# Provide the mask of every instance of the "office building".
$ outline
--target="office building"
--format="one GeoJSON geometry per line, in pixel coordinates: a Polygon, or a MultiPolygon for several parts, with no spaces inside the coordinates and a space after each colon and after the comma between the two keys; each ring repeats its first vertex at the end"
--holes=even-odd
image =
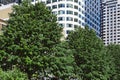
{"type": "Polygon", "coordinates": [[[100,36],[100,14],[101,0],[45,0],[46,6],[50,9],[52,9],[53,14],[56,14],[57,16],[57,22],[58,22],[60,26],[65,27],[63,28],[64,30],[65,37],[67,37],[67,36],[71,30],[75,30],[75,28],[80,27],[84,28],[85,25],[88,25],[90,29],[94,29],[97,35],[100,36]]]}
{"type": "MultiPolygon", "coordinates": [[[[95,31],[98,37],[99,35],[100,37],[100,24],[101,16],[100,18],[101,14],[101,0],[85,0],[85,24],[88,25],[91,29],[95,30],[95,31]]],[[[80,1],[81,1],[82,0],[80,0],[80,1]]]]}
{"type": "Polygon", "coordinates": [[[107,45],[112,43],[113,44],[120,44],[120,0],[103,0],[102,5],[102,21],[101,26],[102,30],[101,28],[102,33],[101,31],[101,36],[106,46],[107,45]]]}
{"type": "MultiPolygon", "coordinates": [[[[48,8],[52,10],[53,11],[51,12],[57,16],[57,21],[62,28],[63,26],[63,33],[66,38],[67,36],[71,30],[75,30],[78,27],[82,27],[83,29],[86,25],[90,27],[88,28],[95,30],[95,31],[98,37],[99,35],[100,37],[100,12],[101,4],[101,0],[38,0],[43,2],[44,2],[48,8]]],[[[10,0],[10,2],[8,3],[21,2],[21,0],[10,0]]],[[[37,0],[32,0],[33,3],[37,1],[37,0]]],[[[5,4],[5,2],[1,2],[4,3],[5,6],[7,2],[5,4]]],[[[1,0],[3,1],[5,0],[1,0]]]]}

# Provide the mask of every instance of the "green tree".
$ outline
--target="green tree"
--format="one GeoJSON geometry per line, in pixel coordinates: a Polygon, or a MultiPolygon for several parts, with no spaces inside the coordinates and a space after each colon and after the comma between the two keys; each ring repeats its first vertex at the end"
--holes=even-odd
{"type": "Polygon", "coordinates": [[[71,32],[69,36],[68,34],[68,42],[70,47],[74,52],[75,63],[76,63],[75,69],[75,73],[79,75],[77,76],[80,76],[80,79],[83,80],[108,80],[112,74],[112,73],[114,70],[114,68],[110,66],[112,66],[111,60],[110,62],[109,59],[110,61],[110,56],[107,56],[106,53],[105,47],[101,40],[97,37],[94,31],[89,29],[86,26],[85,29],[81,28],[79,28],[75,31],[71,32]]]}
{"type": "Polygon", "coordinates": [[[51,64],[50,62],[50,68],[52,69],[50,69],[53,74],[57,77],[57,76],[63,80],[68,80],[68,78],[75,76],[74,71],[74,67],[73,69],[74,62],[73,53],[71,49],[69,49],[69,47],[68,43],[64,42],[61,42],[61,43],[55,46],[53,50],[53,55],[51,55],[50,60],[51,64]]]}
{"type": "Polygon", "coordinates": [[[50,77],[60,79],[64,80],[67,80],[71,77],[75,76],[74,71],[73,64],[74,66],[74,60],[72,52],[72,50],[70,50],[67,43],[66,42],[62,42],[59,44],[55,45],[52,51],[52,54],[50,55],[44,56],[44,62],[45,66],[44,64],[45,72],[46,73],[42,73],[39,75],[37,76],[44,76],[48,77],[52,76],[50,77]]]}
{"type": "Polygon", "coordinates": [[[112,45],[108,45],[107,48],[107,54],[109,54],[114,58],[115,68],[116,72],[112,78],[110,79],[113,80],[120,80],[120,60],[119,62],[120,58],[120,45],[110,44],[112,45]]]}
{"type": "Polygon", "coordinates": [[[0,69],[0,80],[28,80],[27,75],[28,74],[23,73],[19,70],[16,68],[12,69],[14,70],[2,71],[4,70],[0,69]]]}
{"type": "Polygon", "coordinates": [[[62,28],[58,26],[58,25],[56,22],[56,16],[52,14],[50,10],[48,10],[46,6],[44,4],[40,3],[39,2],[34,5],[32,4],[27,0],[24,1],[26,2],[24,2],[19,5],[14,6],[13,11],[10,15],[10,19],[8,20],[8,24],[3,30],[3,35],[0,36],[0,62],[1,66],[4,70],[11,69],[15,64],[15,66],[20,68],[20,70],[25,72],[28,74],[29,78],[35,73],[37,73],[38,69],[41,72],[45,73],[45,69],[48,64],[47,62],[47,64],[43,61],[46,61],[52,53],[53,47],[58,44],[60,43],[61,34],[62,28]]]}

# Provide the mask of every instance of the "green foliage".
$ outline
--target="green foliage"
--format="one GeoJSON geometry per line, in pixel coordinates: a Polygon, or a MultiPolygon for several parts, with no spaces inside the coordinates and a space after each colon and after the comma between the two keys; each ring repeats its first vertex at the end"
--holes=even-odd
{"type": "Polygon", "coordinates": [[[4,70],[0,69],[0,80],[28,80],[27,75],[25,73],[19,72],[21,71],[16,68],[12,69],[14,70],[2,71],[4,70]]]}
{"type": "Polygon", "coordinates": [[[108,80],[112,74],[110,73],[114,71],[111,71],[111,69],[110,65],[111,67],[110,57],[106,55],[106,51],[104,45],[101,40],[97,37],[96,36],[95,32],[91,30],[90,30],[86,27],[85,29],[79,28],[75,31],[71,32],[71,33],[68,37],[68,41],[70,48],[74,50],[74,55],[76,66],[75,65],[75,70],[76,74],[78,74],[82,80],[108,80]]]}
{"type": "MultiPolygon", "coordinates": [[[[16,6],[14,6],[13,11],[10,15],[10,19],[8,21],[8,25],[3,29],[3,33],[0,37],[0,64],[3,70],[7,70],[5,72],[1,70],[0,73],[4,75],[0,77],[6,78],[10,78],[6,76],[9,74],[11,79],[11,80],[14,80],[12,77],[17,79],[17,77],[21,77],[17,80],[22,80],[27,79],[24,74],[16,70],[8,71],[10,70],[15,66],[20,69],[20,71],[27,73],[29,79],[33,78],[37,79],[39,76],[44,77],[50,77],[50,76],[63,79],[63,80],[67,80],[71,77],[75,78],[77,77],[81,80],[105,80],[112,79],[111,76],[114,75],[114,66],[111,55],[106,54],[106,49],[101,41],[92,30],[87,29],[89,28],[84,29],[80,28],[75,31],[71,32],[71,33],[68,37],[68,43],[66,42],[61,42],[60,40],[62,35],[61,34],[62,28],[58,26],[56,22],[57,20],[56,16],[51,13],[44,4],[40,3],[37,3],[34,5],[29,2],[29,0],[24,0],[26,1],[21,4],[16,6]],[[23,75],[23,79],[21,78],[23,75]]],[[[6,80],[10,80],[10,79],[4,79],[6,80]]]]}
{"type": "Polygon", "coordinates": [[[31,75],[37,72],[38,70],[43,72],[44,74],[46,66],[48,66],[48,63],[44,63],[44,61],[48,60],[48,59],[51,54],[53,47],[59,43],[60,43],[61,34],[62,28],[58,26],[58,25],[56,22],[56,16],[55,16],[49,11],[45,5],[41,3],[37,3],[34,5],[30,3],[27,1],[26,1],[21,4],[16,6],[14,6],[13,11],[10,15],[10,19],[8,20],[8,24],[3,30],[3,35],[0,36],[0,63],[2,68],[6,70],[9,69],[11,69],[14,65],[19,68],[20,68],[20,70],[27,73],[30,79],[31,75]]]}
{"type": "Polygon", "coordinates": [[[68,48],[68,44],[66,42],[62,42],[58,44],[54,46],[54,47],[51,51],[51,55],[43,56],[42,60],[44,64],[44,70],[38,73],[39,74],[34,76],[38,76],[37,77],[39,76],[44,77],[53,77],[58,78],[64,80],[68,80],[68,78],[73,76],[75,75],[74,72],[74,67],[73,69],[74,61],[72,52],[73,51],[68,48]]]}
{"type": "Polygon", "coordinates": [[[68,80],[68,78],[73,76],[74,74],[74,70],[73,66],[74,64],[74,60],[72,52],[73,51],[68,48],[68,44],[65,42],[63,42],[57,45],[53,48],[53,53],[50,57],[50,68],[51,72],[56,76],[60,76],[59,77],[64,80],[68,80]]]}
{"type": "Polygon", "coordinates": [[[112,45],[108,45],[107,48],[107,54],[109,54],[114,58],[115,68],[116,72],[113,76],[112,78],[111,76],[111,80],[120,80],[120,45],[110,44],[112,45]]]}

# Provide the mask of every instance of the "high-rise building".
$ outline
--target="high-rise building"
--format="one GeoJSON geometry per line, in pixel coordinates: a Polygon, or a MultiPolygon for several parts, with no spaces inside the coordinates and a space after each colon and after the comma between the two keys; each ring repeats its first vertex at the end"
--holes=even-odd
{"type": "Polygon", "coordinates": [[[52,9],[53,14],[56,14],[57,16],[57,22],[58,22],[60,26],[65,27],[63,28],[64,30],[65,38],[69,33],[70,31],[75,29],[75,28],[79,27],[79,26],[84,28],[85,25],[88,25],[90,29],[94,29],[97,35],[100,36],[100,12],[101,4],[101,0],[44,0],[46,5],[49,9],[52,9]]]}
{"type": "Polygon", "coordinates": [[[120,44],[120,0],[103,0],[102,3],[102,20],[101,29],[102,27],[101,32],[102,30],[101,36],[106,46],[107,45],[112,43],[115,44],[120,44]]]}
{"type": "MultiPolygon", "coordinates": [[[[92,29],[94,29],[98,37],[99,35],[100,37],[100,24],[101,16],[100,18],[101,14],[101,0],[85,0],[85,24],[87,25],[92,29]]],[[[82,0],[80,0],[80,1],[81,1],[82,0]]]]}
{"type": "MultiPolygon", "coordinates": [[[[53,14],[56,14],[57,18],[57,21],[62,28],[63,26],[63,32],[65,37],[67,37],[67,36],[71,30],[75,30],[75,28],[80,27],[84,28],[86,24],[88,26],[90,27],[88,28],[95,30],[95,31],[98,37],[99,35],[100,37],[100,13],[101,3],[100,1],[102,0],[32,0],[32,2],[33,4],[38,1],[40,1],[44,2],[49,9],[51,9],[53,14]]],[[[0,2],[3,6],[4,5],[11,3],[20,2],[23,0],[0,0],[0,2]]]]}

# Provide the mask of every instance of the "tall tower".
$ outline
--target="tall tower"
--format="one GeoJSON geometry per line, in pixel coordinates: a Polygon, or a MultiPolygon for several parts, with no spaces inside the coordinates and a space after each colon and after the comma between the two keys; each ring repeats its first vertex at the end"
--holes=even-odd
{"type": "Polygon", "coordinates": [[[115,44],[120,44],[120,0],[103,0],[102,5],[103,5],[102,8],[103,13],[102,16],[102,35],[101,35],[103,40],[106,46],[107,45],[112,43],[115,44]]]}
{"type": "MultiPolygon", "coordinates": [[[[33,4],[39,1],[44,2],[49,9],[51,9],[53,14],[57,15],[57,21],[60,26],[63,27],[63,33],[66,38],[67,36],[71,30],[75,30],[77,27],[81,27],[84,28],[86,24],[88,27],[89,25],[89,28],[94,30],[95,31],[97,36],[100,36],[100,14],[101,4],[101,0],[32,0],[32,2],[33,4]]],[[[23,0],[0,0],[1,3],[3,4],[15,2],[19,3],[23,0]]]]}
{"type": "MultiPolygon", "coordinates": [[[[100,26],[101,16],[100,18],[101,14],[101,0],[85,0],[85,24],[89,26],[90,28],[91,29],[92,29],[96,32],[97,36],[100,36],[100,26]]],[[[82,0],[80,0],[80,1],[81,1],[82,0]]]]}
{"type": "Polygon", "coordinates": [[[99,36],[100,34],[100,5],[101,7],[100,3],[101,5],[100,1],[102,0],[45,0],[46,6],[50,9],[52,9],[53,14],[56,14],[57,16],[57,21],[59,24],[59,25],[63,27],[64,31],[64,34],[66,38],[67,36],[71,30],[74,30],[76,28],[80,26],[80,27],[84,28],[85,25],[88,25],[90,29],[94,29],[97,35],[99,36]]]}

